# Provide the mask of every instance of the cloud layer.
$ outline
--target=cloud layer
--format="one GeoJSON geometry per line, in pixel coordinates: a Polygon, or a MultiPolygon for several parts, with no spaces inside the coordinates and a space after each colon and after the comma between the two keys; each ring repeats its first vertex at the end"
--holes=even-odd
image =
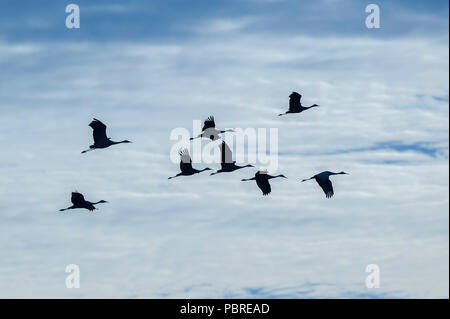
{"type": "Polygon", "coordinates": [[[253,30],[251,26],[259,21],[254,13],[252,18],[233,17],[205,18],[186,29],[194,34],[181,40],[116,40],[110,42],[82,41],[0,41],[1,86],[0,95],[0,177],[0,297],[152,297],[333,298],[448,297],[448,114],[448,31],[427,36],[419,35],[387,37],[352,34],[311,36],[306,33],[297,35],[253,30]],[[239,182],[255,173],[251,168],[217,176],[201,175],[167,181],[179,169],[169,159],[171,129],[181,127],[192,130],[192,120],[203,119],[213,113],[219,127],[279,128],[279,171],[290,179],[272,181],[272,195],[263,198],[255,184],[239,182]],[[135,143],[80,155],[80,151],[92,143],[88,123],[95,116],[109,125],[109,135],[114,139],[130,139],[135,143]],[[109,200],[96,212],[57,213],[58,208],[67,207],[73,190],[83,192],[90,201],[109,200]],[[327,201],[316,182],[299,183],[322,170],[350,172],[349,176],[334,176],[335,198],[327,201]],[[287,108],[288,95],[294,90],[302,92],[304,104],[318,103],[322,106],[299,115],[276,117],[287,108]],[[75,263],[81,267],[81,289],[73,291],[65,288],[65,265],[75,263]],[[381,267],[381,289],[370,290],[365,287],[365,266],[374,263],[381,267]]]}

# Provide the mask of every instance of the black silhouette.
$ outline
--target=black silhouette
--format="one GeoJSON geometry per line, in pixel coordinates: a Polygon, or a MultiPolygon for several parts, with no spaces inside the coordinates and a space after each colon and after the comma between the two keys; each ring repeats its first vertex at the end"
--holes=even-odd
{"type": "MultiPolygon", "coordinates": [[[[235,131],[231,129],[225,130],[219,130],[215,128],[215,121],[213,116],[209,116],[204,122],[203,128],[202,129],[202,133],[195,138],[208,138],[214,141],[220,138],[219,134],[227,132],[233,132],[235,131]]],[[[194,138],[190,138],[190,140],[196,139],[194,138]]]]}
{"type": "Polygon", "coordinates": [[[289,109],[287,112],[279,114],[279,116],[285,115],[291,113],[300,113],[310,108],[320,106],[316,104],[310,105],[312,106],[306,107],[302,106],[301,101],[302,95],[296,92],[292,92],[290,96],[288,97],[290,98],[289,103],[289,109]]]}
{"type": "Polygon", "coordinates": [[[182,149],[184,150],[179,151],[179,154],[181,159],[180,164],[180,168],[181,172],[174,176],[167,178],[170,179],[180,176],[188,176],[196,174],[207,170],[211,170],[210,168],[206,168],[202,170],[198,170],[193,168],[192,165],[192,160],[187,149],[182,149]]]}
{"type": "Polygon", "coordinates": [[[97,209],[94,205],[102,203],[109,203],[106,201],[102,200],[98,202],[94,203],[85,200],[84,196],[81,194],[77,192],[72,192],[71,199],[71,201],[73,205],[69,207],[64,209],[60,209],[60,211],[64,211],[66,210],[82,208],[87,209],[90,211],[97,209]]]}
{"type": "Polygon", "coordinates": [[[271,193],[271,187],[269,183],[269,179],[271,179],[279,177],[287,178],[286,176],[282,175],[272,176],[267,174],[267,171],[258,171],[253,178],[247,179],[243,179],[240,181],[247,181],[256,180],[257,185],[261,190],[263,194],[263,195],[267,195],[271,193]]]}
{"type": "Polygon", "coordinates": [[[329,178],[332,175],[349,174],[344,172],[335,173],[328,171],[324,171],[308,179],[305,179],[301,181],[304,182],[308,180],[315,179],[316,181],[323,190],[327,198],[331,198],[334,194],[334,192],[332,184],[329,178]]]}
{"type": "Polygon", "coordinates": [[[130,141],[126,140],[119,142],[115,142],[111,140],[111,139],[107,137],[106,130],[107,126],[100,121],[94,118],[94,119],[89,125],[93,130],[93,134],[94,144],[90,146],[90,148],[89,149],[82,152],[83,153],[97,149],[101,149],[109,147],[109,146],[124,143],[131,143],[130,141]]]}
{"type": "Polygon", "coordinates": [[[211,173],[210,175],[214,175],[219,173],[228,172],[232,172],[236,170],[248,167],[253,167],[255,166],[249,164],[244,166],[239,166],[235,164],[236,162],[232,160],[232,152],[228,145],[223,141],[222,140],[221,147],[221,169],[216,171],[216,172],[211,173]]]}

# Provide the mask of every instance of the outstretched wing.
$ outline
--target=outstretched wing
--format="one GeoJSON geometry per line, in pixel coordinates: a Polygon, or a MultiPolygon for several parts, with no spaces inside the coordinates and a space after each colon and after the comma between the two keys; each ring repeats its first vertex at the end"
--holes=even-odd
{"type": "Polygon", "coordinates": [[[271,186],[268,180],[266,179],[257,179],[256,181],[257,185],[261,190],[264,196],[270,194],[271,192],[271,186]]]}
{"type": "Polygon", "coordinates": [[[232,164],[233,162],[233,157],[232,152],[228,145],[224,142],[226,141],[222,141],[221,148],[221,164],[232,164]]]}
{"type": "Polygon", "coordinates": [[[192,162],[191,158],[187,149],[182,149],[184,150],[180,150],[179,153],[181,159],[180,164],[180,170],[183,172],[187,171],[192,170],[192,162]]]}
{"type": "Polygon", "coordinates": [[[271,186],[268,180],[267,175],[267,170],[259,170],[255,175],[257,185],[261,190],[264,196],[270,194],[271,192],[271,186]]]}
{"type": "Polygon", "coordinates": [[[209,128],[215,128],[215,123],[214,118],[213,116],[209,116],[204,122],[204,127],[203,125],[202,131],[204,131],[209,128]]]}
{"type": "Polygon", "coordinates": [[[107,126],[105,124],[98,120],[94,118],[94,120],[88,125],[93,129],[93,133],[94,143],[96,143],[107,139],[106,130],[107,126]]]}
{"type": "Polygon", "coordinates": [[[325,179],[318,179],[317,181],[320,186],[323,190],[326,195],[327,198],[331,198],[334,194],[332,183],[329,179],[323,180],[325,179]]]}
{"type": "Polygon", "coordinates": [[[84,203],[85,201],[84,196],[81,194],[77,192],[72,192],[71,198],[71,202],[75,205],[80,205],[84,203]]]}
{"type": "Polygon", "coordinates": [[[301,106],[301,97],[303,96],[296,92],[294,92],[288,97],[290,97],[289,104],[289,109],[290,111],[294,111],[295,110],[301,106]]]}

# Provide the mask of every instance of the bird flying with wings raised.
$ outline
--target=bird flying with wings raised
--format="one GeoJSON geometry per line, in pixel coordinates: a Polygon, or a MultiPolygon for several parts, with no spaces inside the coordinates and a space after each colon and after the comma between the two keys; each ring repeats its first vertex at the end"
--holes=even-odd
{"type": "Polygon", "coordinates": [[[82,153],[84,153],[97,149],[101,149],[106,148],[113,145],[124,143],[131,143],[130,141],[126,140],[125,140],[118,142],[113,141],[109,138],[107,136],[106,132],[107,126],[99,120],[94,118],[92,122],[88,125],[93,129],[93,134],[94,144],[90,146],[88,150],[82,151],[82,153]]]}
{"type": "Polygon", "coordinates": [[[213,116],[209,116],[204,122],[203,128],[202,129],[202,133],[197,136],[198,137],[190,138],[190,140],[192,140],[196,138],[208,138],[214,141],[220,138],[219,134],[227,132],[234,132],[234,130],[230,129],[222,130],[216,129],[216,126],[215,121],[213,116]]]}
{"type": "Polygon", "coordinates": [[[290,98],[289,103],[289,110],[284,113],[279,114],[279,116],[285,115],[291,113],[300,113],[308,109],[319,106],[320,105],[315,104],[311,105],[312,106],[306,107],[302,106],[301,101],[302,95],[296,92],[292,92],[289,97],[290,98]]]}
{"type": "Polygon", "coordinates": [[[192,160],[187,149],[183,149],[179,151],[180,159],[180,168],[181,172],[174,176],[167,178],[170,179],[180,176],[188,176],[200,173],[207,170],[211,170],[211,168],[205,168],[201,170],[194,169],[192,166],[192,160]]]}
{"type": "Polygon", "coordinates": [[[82,208],[91,211],[98,209],[93,205],[96,205],[102,203],[109,203],[106,201],[102,200],[94,203],[89,201],[86,201],[84,197],[81,193],[76,192],[72,192],[71,197],[71,201],[73,205],[69,207],[64,209],[60,209],[60,211],[64,211],[73,209],[77,209],[82,208]]]}

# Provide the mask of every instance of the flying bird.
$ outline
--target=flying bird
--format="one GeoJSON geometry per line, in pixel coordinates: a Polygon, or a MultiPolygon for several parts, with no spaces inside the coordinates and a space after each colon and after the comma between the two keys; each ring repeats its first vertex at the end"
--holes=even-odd
{"type": "Polygon", "coordinates": [[[214,141],[220,138],[219,134],[227,132],[234,132],[234,130],[230,129],[224,130],[220,130],[216,129],[215,121],[213,116],[209,116],[204,122],[203,128],[202,129],[202,133],[198,135],[198,136],[194,138],[190,138],[190,140],[192,140],[196,138],[208,138],[214,141]]]}
{"type": "Polygon", "coordinates": [[[106,201],[102,200],[95,203],[89,202],[91,201],[86,201],[83,195],[77,192],[72,192],[71,199],[71,201],[73,205],[69,207],[64,209],[60,209],[60,211],[64,211],[66,210],[82,208],[87,209],[90,211],[97,209],[94,205],[102,203],[109,203],[106,201]]]}
{"type": "Polygon", "coordinates": [[[290,96],[288,97],[290,98],[289,103],[289,110],[284,113],[279,114],[278,116],[287,115],[285,114],[294,113],[300,113],[308,109],[319,106],[320,105],[315,104],[311,105],[312,106],[306,107],[302,106],[301,101],[302,95],[296,92],[292,92],[290,96]]]}
{"type": "Polygon", "coordinates": [[[170,179],[180,176],[188,176],[196,174],[207,170],[211,170],[211,168],[205,168],[202,170],[198,170],[193,168],[192,165],[192,160],[187,149],[184,149],[179,151],[180,159],[181,157],[180,164],[180,168],[181,172],[174,176],[167,178],[170,179]]]}
{"type": "Polygon", "coordinates": [[[279,177],[287,178],[287,177],[283,175],[279,175],[275,176],[268,175],[268,173],[265,169],[264,171],[258,171],[253,178],[245,179],[240,180],[243,181],[248,181],[255,180],[257,184],[257,185],[261,190],[263,194],[263,195],[267,195],[271,193],[271,187],[268,180],[279,177]]]}
{"type": "Polygon", "coordinates": [[[349,174],[344,172],[335,173],[328,171],[324,171],[308,179],[303,179],[302,182],[309,181],[307,180],[315,179],[316,181],[323,190],[327,198],[331,198],[334,194],[334,192],[332,184],[329,178],[330,176],[334,175],[349,174]]]}
{"type": "Polygon", "coordinates": [[[97,149],[101,149],[109,147],[109,146],[124,143],[131,143],[130,141],[126,140],[125,140],[118,142],[112,141],[111,139],[107,137],[106,130],[107,126],[103,123],[97,119],[94,118],[92,122],[88,125],[93,129],[93,134],[94,144],[89,147],[89,149],[82,152],[83,153],[97,149]]]}
{"type": "Polygon", "coordinates": [[[244,166],[239,166],[235,164],[237,162],[232,160],[232,152],[228,145],[223,140],[220,146],[221,150],[221,169],[217,170],[217,171],[210,174],[210,175],[214,175],[219,173],[228,172],[232,172],[236,170],[248,167],[253,167],[255,166],[249,164],[244,166]]]}

